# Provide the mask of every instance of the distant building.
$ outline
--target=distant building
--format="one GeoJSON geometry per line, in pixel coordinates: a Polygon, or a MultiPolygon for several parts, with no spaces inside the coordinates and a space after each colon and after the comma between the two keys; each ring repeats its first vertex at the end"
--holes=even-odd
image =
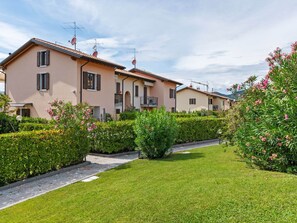
{"type": "Polygon", "coordinates": [[[182,111],[189,112],[204,110],[219,111],[224,111],[229,109],[231,105],[232,101],[231,99],[225,96],[219,95],[221,94],[212,93],[204,91],[190,87],[184,87],[177,90],[177,111],[182,112],[182,111]]]}

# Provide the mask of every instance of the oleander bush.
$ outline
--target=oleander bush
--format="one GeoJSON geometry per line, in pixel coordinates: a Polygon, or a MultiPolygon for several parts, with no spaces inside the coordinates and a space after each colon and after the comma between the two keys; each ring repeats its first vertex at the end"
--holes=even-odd
{"type": "Polygon", "coordinates": [[[268,73],[260,83],[251,85],[247,90],[235,108],[239,118],[236,124],[231,127],[237,126],[234,131],[235,133],[235,140],[239,147],[239,152],[244,159],[249,163],[263,169],[295,173],[297,172],[297,79],[297,42],[292,45],[292,52],[289,54],[285,54],[278,47],[267,59],[270,68],[268,73]]]}
{"type": "Polygon", "coordinates": [[[89,151],[88,142],[79,138],[70,137],[58,130],[52,130],[48,131],[38,131],[24,132],[4,134],[0,135],[0,186],[29,177],[45,173],[52,170],[56,170],[66,166],[79,163],[83,161],[89,151]]]}
{"type": "Polygon", "coordinates": [[[200,141],[204,140],[215,139],[219,137],[218,132],[223,130],[226,123],[225,124],[225,119],[221,118],[217,118],[201,117],[199,118],[191,117],[189,118],[179,118],[178,117],[177,122],[179,126],[177,135],[175,141],[176,144],[184,143],[200,141]]]}
{"type": "Polygon", "coordinates": [[[169,114],[164,107],[160,109],[155,109],[151,111],[146,111],[139,113],[135,122],[134,129],[136,136],[135,142],[144,157],[151,159],[160,158],[164,157],[170,149],[174,143],[178,127],[177,123],[174,117],[169,114]]]}
{"type": "Polygon", "coordinates": [[[33,123],[20,123],[19,126],[19,131],[26,131],[47,130],[54,129],[54,125],[50,124],[33,123]]]}
{"type": "Polygon", "coordinates": [[[94,136],[93,141],[91,144],[91,151],[101,153],[115,153],[129,151],[134,150],[136,146],[134,141],[135,139],[135,134],[133,130],[134,121],[116,121],[118,122],[112,121],[114,122],[101,123],[97,123],[97,128],[93,131],[94,136]]]}

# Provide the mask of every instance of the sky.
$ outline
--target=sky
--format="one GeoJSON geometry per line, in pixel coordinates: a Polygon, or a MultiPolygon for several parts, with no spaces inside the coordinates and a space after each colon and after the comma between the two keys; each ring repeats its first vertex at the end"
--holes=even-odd
{"type": "MultiPolygon", "coordinates": [[[[0,61],[6,57],[31,38],[35,37],[67,46],[72,47],[68,41],[73,37],[73,30],[68,29],[74,21],[82,28],[77,33],[78,49],[91,55],[96,38],[98,45],[99,57],[124,65],[128,69],[132,68],[133,49],[136,49],[137,68],[146,70],[189,85],[191,81],[206,83],[215,91],[225,92],[231,84],[244,82],[250,75],[258,75],[259,79],[267,73],[268,67],[264,59],[277,47],[284,49],[289,49],[291,44],[297,40],[297,4],[296,0],[190,0],[184,1],[178,0],[51,0],[1,0],[0,15],[0,61]]],[[[0,85],[0,92],[4,86],[0,85]]],[[[203,91],[204,86],[200,86],[203,91]]]]}

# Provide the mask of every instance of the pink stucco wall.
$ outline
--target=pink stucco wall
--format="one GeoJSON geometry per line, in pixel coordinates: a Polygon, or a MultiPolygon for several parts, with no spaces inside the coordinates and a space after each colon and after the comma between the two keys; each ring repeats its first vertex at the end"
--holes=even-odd
{"type": "Polygon", "coordinates": [[[8,65],[6,70],[7,76],[7,92],[12,101],[18,103],[33,103],[33,108],[31,108],[31,117],[37,117],[50,118],[46,111],[49,107],[49,102],[57,98],[72,102],[73,104],[77,104],[77,96],[74,92],[77,88],[77,80],[76,76],[77,72],[77,62],[71,59],[70,57],[52,50],[50,52],[50,65],[45,67],[37,67],[37,52],[41,50],[47,50],[43,47],[39,46],[34,46],[13,61],[8,65]],[[48,91],[37,91],[37,73],[46,73],[50,73],[50,87],[48,91]]]}

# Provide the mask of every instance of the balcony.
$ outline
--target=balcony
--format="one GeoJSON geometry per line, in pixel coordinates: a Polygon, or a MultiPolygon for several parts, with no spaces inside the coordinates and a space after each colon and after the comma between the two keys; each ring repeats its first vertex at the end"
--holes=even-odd
{"type": "Polygon", "coordinates": [[[143,97],[139,98],[141,99],[140,101],[141,107],[151,107],[153,108],[158,106],[158,99],[157,97],[153,97],[149,96],[147,97],[143,97]]]}

